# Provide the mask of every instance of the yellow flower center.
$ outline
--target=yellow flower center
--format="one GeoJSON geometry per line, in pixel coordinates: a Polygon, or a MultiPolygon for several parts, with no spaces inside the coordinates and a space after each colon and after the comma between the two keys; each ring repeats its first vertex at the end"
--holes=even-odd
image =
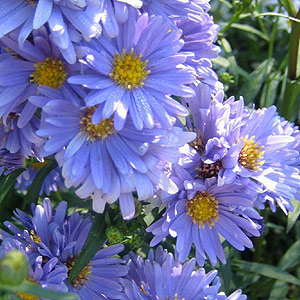
{"type": "MultiPolygon", "coordinates": [[[[88,265],[84,267],[82,271],[78,274],[71,284],[72,284],[73,288],[76,288],[84,286],[86,281],[88,280],[90,275],[91,275],[91,268],[92,268],[89,263],[88,265]]],[[[66,265],[68,269],[69,273],[71,273],[70,272],[74,266],[76,261],[76,257],[72,257],[67,261],[66,265]]]]}
{"type": "Polygon", "coordinates": [[[35,71],[29,76],[31,77],[30,82],[33,82],[38,85],[42,85],[50,87],[56,89],[60,89],[62,85],[65,81],[67,76],[67,73],[64,64],[61,60],[57,60],[49,57],[47,57],[45,61],[36,63],[35,66],[35,71]]]}
{"type": "MultiPolygon", "coordinates": [[[[20,292],[17,293],[17,294],[21,299],[26,300],[39,300],[39,298],[35,296],[27,294],[20,292]]],[[[28,278],[27,281],[28,281],[37,285],[38,285],[32,278],[28,278]]]]}
{"type": "Polygon", "coordinates": [[[144,61],[142,59],[142,55],[136,56],[132,48],[130,53],[125,50],[123,50],[122,54],[116,53],[114,57],[113,64],[113,68],[109,76],[119,85],[126,89],[130,90],[134,88],[143,86],[144,82],[148,75],[152,72],[146,69],[148,60],[144,61]]]}
{"type": "Polygon", "coordinates": [[[92,117],[94,113],[97,108],[95,105],[94,107],[90,107],[86,108],[84,113],[80,121],[80,125],[81,131],[86,132],[88,140],[94,141],[97,139],[101,139],[103,140],[108,136],[116,133],[114,128],[113,121],[113,117],[112,117],[108,119],[103,119],[100,123],[96,124],[92,124],[92,117]]]}
{"type": "Polygon", "coordinates": [[[187,201],[186,205],[187,215],[189,215],[194,223],[196,224],[198,223],[200,227],[204,228],[204,226],[207,222],[210,228],[214,226],[214,221],[217,221],[219,217],[218,216],[218,203],[214,196],[209,194],[209,193],[202,191],[203,192],[198,192],[192,200],[187,201]]]}
{"type": "Polygon", "coordinates": [[[40,243],[41,241],[40,237],[39,236],[35,234],[33,230],[31,230],[30,234],[30,238],[36,243],[40,243]]]}
{"type": "Polygon", "coordinates": [[[256,171],[260,170],[260,167],[264,164],[263,157],[264,153],[263,148],[263,146],[259,146],[260,143],[255,143],[254,139],[254,135],[249,139],[247,135],[244,139],[244,145],[239,155],[238,162],[245,168],[251,171],[256,171]]]}

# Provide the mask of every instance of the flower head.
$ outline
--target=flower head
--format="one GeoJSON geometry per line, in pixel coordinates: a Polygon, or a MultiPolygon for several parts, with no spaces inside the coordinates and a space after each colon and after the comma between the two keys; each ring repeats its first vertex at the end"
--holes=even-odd
{"type": "MultiPolygon", "coordinates": [[[[16,35],[12,34],[4,37],[1,40],[10,53],[8,57],[5,53],[0,55],[5,57],[0,62],[0,89],[0,117],[5,120],[10,113],[23,102],[27,101],[30,96],[37,94],[39,86],[47,86],[57,90],[61,89],[66,93],[70,92],[70,86],[67,82],[67,78],[77,70],[76,64],[71,66],[66,61],[60,54],[57,47],[49,39],[47,34],[44,30],[40,30],[34,33],[33,42],[25,41],[22,49],[20,49],[16,39],[16,35]]],[[[34,114],[37,107],[28,102],[22,108],[17,124],[21,129],[30,121],[34,114]]]]}
{"type": "Polygon", "coordinates": [[[93,209],[98,212],[103,212],[106,202],[113,203],[119,198],[122,214],[125,219],[133,218],[135,210],[132,192],[137,192],[138,200],[145,200],[153,196],[155,189],[162,189],[171,193],[177,192],[177,188],[172,181],[167,178],[162,167],[164,163],[178,162],[178,148],[195,137],[194,133],[186,132],[176,126],[169,130],[158,127],[137,131],[133,123],[129,118],[121,130],[116,130],[115,125],[117,117],[102,118],[102,113],[105,108],[103,105],[87,107],[72,103],[80,103],[80,99],[75,97],[72,102],[62,96],[53,99],[39,96],[30,98],[38,104],[48,103],[43,107],[43,111],[47,116],[44,126],[37,133],[41,136],[50,138],[45,144],[45,151],[50,154],[59,152],[65,146],[65,151],[55,156],[62,167],[62,173],[67,187],[81,185],[77,192],[80,197],[84,198],[88,197],[94,193],[93,209]]]}
{"type": "Polygon", "coordinates": [[[218,186],[216,178],[210,178],[205,180],[192,180],[192,177],[187,173],[183,173],[179,177],[184,187],[176,196],[173,196],[169,207],[163,217],[151,225],[147,230],[155,235],[150,245],[153,246],[160,242],[163,238],[170,234],[172,237],[176,237],[176,253],[180,261],[185,261],[190,252],[193,243],[196,249],[196,257],[199,264],[203,265],[207,255],[214,266],[217,262],[218,257],[222,263],[226,262],[220,239],[219,234],[233,246],[240,251],[254,246],[248,236],[260,236],[260,226],[257,220],[262,219],[259,215],[253,208],[253,197],[247,191],[243,185],[233,184],[229,184],[222,186],[218,186]]]}
{"type": "MultiPolygon", "coordinates": [[[[216,277],[218,271],[212,271],[206,274],[203,268],[194,271],[196,262],[194,258],[182,264],[175,260],[172,254],[165,251],[159,246],[154,254],[151,249],[148,259],[144,260],[139,256],[132,253],[126,257],[129,268],[129,272],[125,279],[122,280],[125,296],[120,299],[125,300],[151,300],[156,299],[189,300],[212,299],[219,300],[232,299],[226,297],[225,294],[219,291],[221,285],[218,277],[216,277]]],[[[241,294],[241,290],[235,292],[236,300],[243,300],[247,297],[241,294]]]]}
{"type": "Polygon", "coordinates": [[[59,47],[61,53],[69,63],[75,63],[76,58],[72,42],[75,36],[79,33],[86,38],[92,38],[101,34],[101,28],[97,14],[101,5],[99,1],[88,1],[93,4],[86,4],[86,1],[64,0],[65,1],[57,0],[14,0],[12,1],[2,1],[0,4],[0,18],[2,21],[0,27],[0,38],[8,34],[20,26],[20,29],[17,33],[17,37],[20,48],[26,48],[25,41],[34,29],[39,29],[47,23],[50,31],[51,40],[59,47]]]}
{"type": "Polygon", "coordinates": [[[93,40],[88,46],[77,47],[77,54],[82,64],[86,65],[86,73],[82,75],[74,75],[67,80],[71,83],[81,85],[92,90],[85,99],[87,106],[92,106],[105,103],[101,118],[107,119],[114,115],[114,125],[117,130],[122,129],[129,113],[136,128],[140,130],[144,127],[153,128],[158,120],[163,127],[172,128],[173,116],[180,115],[187,115],[187,110],[170,96],[193,96],[193,90],[185,85],[195,80],[193,68],[181,65],[186,61],[187,55],[179,52],[183,45],[179,30],[169,30],[170,26],[159,17],[144,15],[137,18],[136,13],[132,10],[126,23],[120,25],[120,33],[117,37],[112,39],[102,36],[97,40],[93,40]],[[159,28],[160,35],[156,34],[159,28]]]}

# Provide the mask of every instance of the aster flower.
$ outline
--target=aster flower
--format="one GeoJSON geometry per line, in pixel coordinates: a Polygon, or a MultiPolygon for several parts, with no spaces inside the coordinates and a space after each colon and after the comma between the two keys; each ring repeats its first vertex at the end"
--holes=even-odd
{"type": "MultiPolygon", "coordinates": [[[[56,168],[50,171],[45,178],[42,184],[39,194],[41,197],[44,193],[48,196],[49,196],[51,192],[57,192],[59,188],[60,189],[64,188],[63,178],[61,173],[61,169],[57,166],[56,168]]],[[[16,189],[20,189],[22,191],[26,190],[32,183],[35,177],[41,168],[43,168],[48,162],[47,158],[42,162],[38,162],[38,161],[31,163],[30,167],[17,178],[17,182],[15,186],[16,189]]]]}
{"type": "MultiPolygon", "coordinates": [[[[66,100],[61,96],[54,99],[38,96],[32,97],[31,100],[37,105],[43,106],[43,111],[47,116],[45,124],[36,134],[45,137],[51,137],[46,141],[44,149],[48,154],[57,153],[65,146],[64,153],[56,156],[62,168],[62,173],[67,187],[82,185],[76,193],[84,199],[94,193],[93,209],[98,212],[103,212],[106,202],[113,203],[119,198],[121,210],[124,218],[128,219],[133,217],[135,212],[134,203],[132,192],[137,192],[138,200],[145,200],[153,196],[155,189],[162,189],[170,193],[177,192],[177,188],[172,181],[167,178],[162,167],[165,162],[173,163],[178,161],[178,148],[186,142],[190,141],[195,137],[195,133],[185,132],[177,127],[167,130],[158,127],[151,129],[144,129],[138,132],[129,118],[121,131],[114,128],[116,118],[101,119],[101,115],[106,106],[83,107],[72,103],[79,103],[81,99],[75,98],[71,101],[66,100]],[[100,118],[96,119],[95,125],[91,119],[95,111],[100,118]]],[[[44,93],[51,97],[51,91],[44,89],[44,93]]]]}
{"type": "Polygon", "coordinates": [[[221,285],[218,277],[216,277],[218,271],[211,271],[206,274],[203,268],[194,271],[196,262],[194,258],[190,260],[183,265],[176,261],[171,253],[164,252],[162,247],[158,247],[154,254],[151,249],[148,259],[144,260],[139,256],[132,253],[126,257],[128,264],[129,272],[125,279],[122,280],[125,295],[120,299],[125,300],[151,300],[155,299],[190,300],[212,299],[217,300],[230,299],[243,300],[247,298],[245,295],[242,295],[240,290],[235,292],[235,299],[232,294],[228,299],[224,293],[218,293],[221,285]]]}
{"type": "Polygon", "coordinates": [[[185,64],[193,67],[196,71],[197,79],[211,88],[213,92],[223,89],[223,84],[218,81],[218,76],[212,69],[211,59],[216,58],[220,52],[220,48],[214,44],[216,40],[219,29],[218,25],[214,24],[213,19],[208,13],[203,13],[196,15],[190,14],[187,18],[176,20],[175,23],[178,28],[182,30],[182,38],[184,41],[184,45],[180,52],[193,53],[188,56],[185,64]]]}
{"type": "Polygon", "coordinates": [[[15,154],[9,152],[7,149],[3,148],[4,149],[0,149],[0,175],[4,174],[5,175],[6,175],[16,170],[21,168],[25,168],[25,158],[20,152],[14,153],[15,154]]]}
{"type": "Polygon", "coordinates": [[[40,153],[40,149],[44,141],[35,134],[40,124],[40,120],[34,116],[20,129],[17,125],[21,117],[21,114],[24,110],[24,105],[20,105],[11,111],[6,118],[5,123],[1,122],[0,127],[0,145],[11,153],[17,155],[17,153],[21,154],[23,157],[27,158],[31,156],[41,157],[40,153]]]}
{"type": "Polygon", "coordinates": [[[190,253],[192,244],[195,245],[197,261],[199,265],[203,265],[207,255],[214,266],[217,262],[218,257],[222,263],[227,263],[220,240],[219,234],[233,246],[240,251],[254,246],[248,236],[260,236],[260,226],[256,220],[263,219],[259,215],[253,208],[253,196],[246,191],[244,185],[230,184],[218,187],[216,178],[211,178],[204,180],[194,180],[187,172],[183,173],[179,176],[184,187],[172,200],[170,205],[163,217],[151,225],[147,230],[155,235],[149,246],[154,246],[159,243],[162,239],[170,234],[172,237],[176,237],[176,254],[180,261],[185,261],[190,253]]]}
{"type": "MultiPolygon", "coordinates": [[[[48,259],[58,261],[58,263],[70,272],[74,265],[77,257],[84,246],[90,229],[92,225],[92,221],[90,217],[84,217],[75,212],[71,216],[67,217],[67,205],[64,201],[60,203],[56,210],[52,209],[50,199],[44,199],[43,206],[39,205],[32,205],[32,217],[20,210],[16,210],[14,220],[20,222],[26,229],[23,231],[8,221],[3,224],[12,232],[12,235],[1,230],[1,237],[4,241],[13,239],[15,242],[20,244],[22,248],[26,248],[26,252],[32,261],[39,260],[41,256],[48,259]]],[[[68,291],[77,293],[82,300],[99,299],[118,299],[120,293],[122,288],[119,282],[119,278],[127,274],[127,267],[123,265],[123,260],[114,256],[123,250],[123,245],[116,244],[112,246],[99,245],[99,250],[90,262],[78,275],[71,284],[68,285],[68,291]]]]}
{"type": "MultiPolygon", "coordinates": [[[[274,105],[266,109],[256,110],[248,114],[248,118],[238,125],[238,120],[242,119],[242,109],[238,112],[232,112],[232,121],[227,125],[231,127],[228,131],[227,140],[230,146],[229,150],[222,159],[222,169],[219,174],[219,184],[233,182],[237,177],[252,180],[248,185],[259,193],[264,193],[267,197],[275,199],[285,213],[293,208],[289,200],[296,198],[300,184],[299,169],[289,162],[296,159],[299,155],[299,151],[294,148],[299,143],[294,136],[280,132],[280,119],[274,105]]],[[[236,102],[243,108],[243,98],[236,102]]],[[[232,105],[235,105],[232,98],[232,105]]]]}
{"type": "MultiPolygon", "coordinates": [[[[28,281],[39,285],[43,288],[47,288],[53,290],[64,292],[68,291],[65,281],[68,276],[68,270],[66,266],[60,265],[58,263],[58,258],[53,258],[45,262],[42,256],[37,256],[34,262],[29,264],[30,267],[28,281]]],[[[18,250],[25,254],[27,258],[27,251],[23,244],[18,241],[14,239],[6,238],[2,243],[0,247],[0,257],[14,249],[18,250]]],[[[19,298],[24,299],[37,299],[34,297],[24,293],[18,292],[17,294],[19,298]]],[[[41,298],[41,300],[46,300],[45,298],[41,298]]]]}
{"type": "Polygon", "coordinates": [[[92,38],[101,34],[101,27],[99,24],[99,18],[97,17],[98,9],[101,6],[100,1],[96,1],[58,0],[11,0],[9,1],[1,1],[0,6],[0,17],[1,21],[0,30],[0,38],[8,34],[20,26],[20,30],[17,37],[20,48],[26,48],[24,42],[34,29],[39,29],[47,23],[51,33],[50,37],[55,44],[59,47],[62,54],[69,63],[75,63],[76,59],[72,42],[73,38],[78,41],[78,31],[86,38],[92,38]]]}
{"type": "Polygon", "coordinates": [[[144,127],[153,128],[157,119],[165,127],[172,127],[172,116],[188,114],[187,110],[170,96],[192,96],[194,92],[187,84],[195,80],[193,68],[182,66],[186,59],[186,55],[179,52],[183,45],[183,40],[180,40],[181,32],[177,30],[170,30],[169,24],[163,22],[161,18],[144,14],[137,19],[135,11],[130,10],[128,21],[120,25],[120,33],[115,39],[109,39],[103,35],[97,40],[93,40],[88,47],[84,46],[78,47],[76,51],[81,63],[85,64],[88,68],[85,74],[72,76],[67,80],[71,83],[81,85],[92,90],[85,99],[87,106],[93,106],[101,103],[105,103],[104,109],[95,113],[98,118],[110,118],[113,114],[115,119],[114,125],[116,130],[120,130],[124,125],[129,112],[136,128],[140,130],[144,127]]]}
{"type": "MultiPolygon", "coordinates": [[[[4,119],[12,112],[13,108],[26,101],[31,96],[36,94],[38,86],[47,86],[56,89],[60,89],[66,93],[71,93],[71,86],[66,82],[67,77],[77,70],[78,65],[69,65],[61,56],[57,48],[48,38],[45,28],[34,33],[33,43],[25,41],[23,48],[19,49],[15,34],[3,37],[1,41],[9,50],[11,54],[8,57],[5,53],[0,55],[5,57],[0,62],[0,117],[4,119]]],[[[27,124],[34,114],[37,107],[27,102],[22,111],[17,125],[21,128],[27,124]]]]}

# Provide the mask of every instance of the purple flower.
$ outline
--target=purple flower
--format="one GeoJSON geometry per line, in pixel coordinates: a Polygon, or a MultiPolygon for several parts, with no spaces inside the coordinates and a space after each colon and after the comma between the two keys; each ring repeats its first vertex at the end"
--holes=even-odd
{"type": "Polygon", "coordinates": [[[160,247],[158,247],[154,254],[151,249],[148,259],[144,260],[139,256],[131,253],[127,257],[129,272],[125,279],[122,280],[125,295],[119,298],[123,300],[139,300],[170,299],[199,300],[206,299],[223,300],[227,299],[244,300],[248,298],[239,290],[227,298],[224,293],[218,291],[221,285],[218,277],[216,277],[218,271],[211,271],[206,274],[203,268],[194,271],[196,262],[194,258],[183,264],[183,265],[174,259],[173,255],[160,247]]]}
{"type": "Polygon", "coordinates": [[[0,17],[1,21],[0,30],[0,38],[8,34],[20,26],[17,38],[20,48],[26,48],[25,41],[34,29],[40,29],[46,22],[51,33],[50,38],[59,48],[61,53],[69,63],[75,63],[76,59],[72,41],[78,42],[81,38],[81,35],[86,38],[92,38],[101,34],[101,28],[97,14],[101,5],[99,0],[78,1],[74,0],[12,0],[8,1],[1,1],[0,6],[0,17]]]}
{"type": "Polygon", "coordinates": [[[146,231],[151,232],[155,235],[149,246],[157,245],[162,239],[170,234],[172,237],[177,238],[176,243],[176,254],[180,261],[185,261],[190,253],[192,244],[195,244],[197,263],[203,265],[207,255],[214,266],[217,262],[218,257],[222,263],[226,263],[226,261],[220,239],[219,234],[233,246],[240,251],[254,246],[248,236],[260,236],[260,226],[256,220],[263,219],[259,215],[253,208],[253,197],[245,188],[242,184],[229,184],[218,187],[216,178],[211,178],[204,180],[194,180],[187,172],[182,169],[177,170],[182,173],[177,175],[181,180],[180,192],[177,195],[172,197],[169,207],[163,217],[151,225],[146,231]]]}
{"type": "MultiPolygon", "coordinates": [[[[29,261],[29,267],[30,265],[28,281],[39,285],[43,288],[47,288],[53,290],[64,292],[68,291],[65,281],[68,277],[68,270],[66,266],[59,264],[58,258],[53,258],[47,261],[44,261],[42,256],[37,256],[35,260],[31,263],[28,255],[28,251],[23,244],[16,240],[9,238],[5,238],[0,247],[0,255],[1,257],[6,253],[14,249],[18,250],[25,254],[29,261]]],[[[22,299],[33,299],[32,296],[19,292],[16,294],[22,299]]],[[[41,298],[41,300],[46,300],[45,298],[41,298]]]]}
{"type": "Polygon", "coordinates": [[[6,175],[16,170],[21,168],[25,168],[25,158],[20,152],[14,153],[15,154],[9,152],[7,149],[3,148],[4,149],[0,149],[0,172],[1,176],[2,174],[6,175]]]}
{"type": "Polygon", "coordinates": [[[193,90],[185,84],[195,81],[194,68],[182,66],[188,55],[179,52],[184,43],[180,38],[181,34],[180,30],[170,30],[170,24],[162,22],[162,18],[144,14],[138,18],[132,8],[127,22],[120,24],[120,33],[115,39],[109,39],[103,35],[98,40],[94,40],[87,46],[77,47],[77,53],[81,63],[86,66],[85,74],[72,76],[67,80],[71,83],[81,85],[92,90],[85,99],[87,106],[93,106],[104,102],[104,111],[97,111],[98,118],[103,118],[107,119],[114,115],[114,125],[117,131],[122,129],[129,113],[134,124],[137,129],[154,128],[156,120],[164,127],[171,128],[174,115],[187,116],[187,110],[170,96],[189,96],[194,94],[193,90]]]}
{"type": "Polygon", "coordinates": [[[105,108],[103,105],[91,107],[85,107],[75,103],[81,103],[78,97],[70,97],[71,101],[64,99],[64,95],[52,95],[52,91],[44,89],[43,92],[49,96],[55,96],[54,100],[50,98],[38,96],[30,98],[37,105],[43,106],[43,111],[46,115],[45,124],[36,134],[45,137],[50,137],[45,144],[45,151],[50,154],[59,152],[65,146],[65,151],[55,156],[62,168],[62,173],[67,187],[82,185],[76,192],[80,197],[85,198],[94,193],[93,210],[103,213],[106,203],[113,203],[119,198],[122,214],[125,219],[131,219],[135,213],[134,201],[132,193],[137,192],[138,200],[145,200],[153,196],[156,189],[161,189],[171,193],[176,193],[177,189],[173,182],[166,177],[163,167],[164,163],[175,163],[178,159],[178,148],[195,137],[195,133],[185,132],[176,126],[169,130],[160,128],[158,124],[154,129],[137,130],[129,118],[121,130],[116,130],[114,126],[117,118],[111,117],[107,119],[102,118],[102,113],[105,108]]]}
{"type": "MultiPolygon", "coordinates": [[[[53,209],[49,199],[45,199],[42,205],[32,205],[32,217],[20,210],[16,209],[14,221],[20,221],[26,230],[23,231],[8,221],[3,224],[12,232],[12,235],[1,230],[2,247],[6,247],[6,241],[13,241],[14,244],[19,244],[21,248],[26,250],[30,262],[41,261],[41,254],[44,259],[58,264],[70,272],[74,265],[77,257],[84,246],[89,232],[92,225],[92,221],[90,217],[84,217],[73,211],[72,216],[67,216],[67,205],[64,201],[60,203],[56,210],[53,209]]],[[[122,289],[119,278],[127,274],[127,267],[123,265],[123,260],[114,256],[123,250],[123,245],[116,244],[112,246],[99,245],[99,250],[89,263],[78,275],[71,284],[68,284],[68,291],[77,293],[82,300],[98,299],[106,299],[105,296],[117,300],[122,289]]],[[[61,284],[66,283],[66,277],[59,281],[61,284]]]]}
{"type": "Polygon", "coordinates": [[[223,84],[218,81],[218,76],[212,69],[211,59],[216,58],[219,54],[220,48],[214,44],[216,40],[219,29],[218,25],[214,24],[213,19],[209,14],[205,13],[194,15],[190,15],[186,18],[174,21],[177,27],[182,30],[182,38],[184,41],[184,45],[180,52],[186,53],[185,52],[189,53],[188,57],[185,64],[194,68],[196,72],[197,78],[199,81],[207,85],[215,92],[223,89],[223,84]]]}
{"type": "MultiPolygon", "coordinates": [[[[1,41],[13,53],[7,57],[6,53],[0,55],[5,57],[1,60],[0,58],[0,117],[5,119],[12,110],[20,104],[28,100],[29,97],[36,94],[39,86],[47,86],[56,89],[60,89],[66,93],[70,93],[71,88],[67,81],[68,77],[78,70],[79,65],[69,65],[61,56],[56,46],[49,40],[45,27],[40,30],[33,33],[33,43],[25,41],[23,48],[21,50],[16,40],[16,34],[12,34],[8,36],[3,37],[1,41]]],[[[17,125],[21,128],[27,124],[34,114],[37,107],[28,101],[22,110],[17,125]]]]}
{"type": "Polygon", "coordinates": [[[27,158],[30,156],[35,156],[41,158],[41,154],[40,149],[43,144],[43,140],[34,133],[38,130],[40,125],[40,120],[34,116],[31,116],[31,119],[26,122],[22,128],[18,128],[18,124],[21,118],[21,114],[24,113],[24,105],[21,104],[10,112],[5,118],[4,122],[0,125],[0,143],[1,147],[6,148],[10,153],[15,154],[20,153],[23,157],[27,158]]]}

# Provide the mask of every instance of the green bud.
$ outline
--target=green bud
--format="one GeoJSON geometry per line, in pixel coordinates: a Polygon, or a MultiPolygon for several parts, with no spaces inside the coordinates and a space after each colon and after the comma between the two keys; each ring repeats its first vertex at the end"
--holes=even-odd
{"type": "Polygon", "coordinates": [[[27,259],[25,255],[21,252],[16,250],[13,250],[9,252],[1,259],[0,264],[0,283],[2,284],[11,285],[13,286],[21,284],[28,276],[29,272],[29,267],[27,259]]]}
{"type": "Polygon", "coordinates": [[[122,242],[124,238],[124,234],[118,228],[114,226],[111,226],[106,229],[106,235],[109,241],[109,244],[116,244],[122,242]]]}
{"type": "Polygon", "coordinates": [[[225,85],[231,84],[234,83],[234,78],[230,73],[226,72],[225,72],[221,74],[220,79],[225,85]]]}

